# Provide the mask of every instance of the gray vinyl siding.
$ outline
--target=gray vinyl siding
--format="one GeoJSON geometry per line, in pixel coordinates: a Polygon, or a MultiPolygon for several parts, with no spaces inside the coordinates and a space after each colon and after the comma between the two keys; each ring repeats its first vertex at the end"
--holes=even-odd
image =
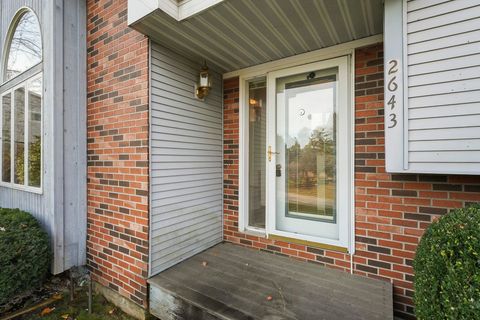
{"type": "Polygon", "coordinates": [[[150,159],[150,235],[150,275],[154,275],[185,259],[190,257],[222,241],[223,175],[223,141],[222,80],[220,74],[211,71],[213,78],[213,88],[204,102],[194,98],[194,88],[202,64],[193,62],[172,51],[152,42],[151,53],[150,159]]]}
{"type": "Polygon", "coordinates": [[[0,63],[4,62],[5,38],[11,22],[20,8],[27,7],[33,10],[37,16],[41,25],[43,50],[43,79],[44,93],[42,109],[43,140],[42,155],[43,170],[42,175],[42,193],[40,194],[0,186],[0,207],[21,209],[31,213],[38,219],[50,235],[54,256],[52,267],[52,273],[59,273],[75,265],[85,264],[86,260],[86,73],[86,11],[85,0],[65,0],[60,2],[52,0],[1,0],[0,5],[0,63]]]}
{"type": "Polygon", "coordinates": [[[480,2],[475,0],[438,1],[416,0],[407,3],[407,35],[408,83],[408,160],[412,169],[434,167],[440,170],[465,171],[479,171],[480,161],[480,2]]]}

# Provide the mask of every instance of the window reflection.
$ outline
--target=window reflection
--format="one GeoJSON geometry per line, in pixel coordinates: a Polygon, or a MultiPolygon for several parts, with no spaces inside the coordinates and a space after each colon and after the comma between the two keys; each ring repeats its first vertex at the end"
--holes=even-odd
{"type": "MultiPolygon", "coordinates": [[[[285,151],[286,156],[285,163],[285,189],[287,203],[286,214],[290,216],[327,220],[333,222],[335,218],[336,198],[336,158],[335,115],[336,77],[332,75],[311,80],[293,81],[285,84],[285,151]]],[[[279,141],[283,142],[284,137],[280,137],[279,141]]]]}
{"type": "Polygon", "coordinates": [[[7,94],[2,97],[2,155],[2,159],[1,163],[2,167],[2,182],[11,182],[11,160],[10,156],[11,150],[11,94],[7,94]]]}
{"type": "Polygon", "coordinates": [[[28,89],[28,185],[34,187],[41,187],[41,116],[42,94],[42,81],[40,77],[29,84],[28,89]]]}
{"type": "Polygon", "coordinates": [[[30,11],[26,11],[19,20],[17,26],[10,43],[9,51],[7,55],[8,59],[6,69],[5,80],[9,80],[29,69],[42,61],[42,47],[40,26],[37,18],[34,13],[30,11]]]}
{"type": "Polygon", "coordinates": [[[25,129],[25,88],[20,88],[14,91],[14,182],[17,184],[24,184],[24,163],[25,141],[24,129],[25,129]]]}
{"type": "Polygon", "coordinates": [[[249,108],[249,163],[248,167],[249,175],[249,226],[259,228],[265,228],[266,180],[266,162],[265,154],[266,146],[266,78],[249,82],[248,104],[249,108]]]}

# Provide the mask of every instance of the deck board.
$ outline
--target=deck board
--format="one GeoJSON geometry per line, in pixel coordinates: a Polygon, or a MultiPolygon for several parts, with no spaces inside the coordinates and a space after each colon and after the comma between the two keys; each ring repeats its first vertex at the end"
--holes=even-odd
{"type": "Polygon", "coordinates": [[[317,264],[305,262],[227,243],[223,243],[207,250],[166,270],[150,279],[150,312],[164,320],[201,319],[246,319],[285,320],[294,319],[298,320],[319,319],[393,319],[392,302],[392,287],[390,283],[363,277],[327,268],[317,264]],[[268,295],[272,297],[271,301],[267,300],[268,295]],[[208,262],[205,267],[202,262],[208,262]]]}

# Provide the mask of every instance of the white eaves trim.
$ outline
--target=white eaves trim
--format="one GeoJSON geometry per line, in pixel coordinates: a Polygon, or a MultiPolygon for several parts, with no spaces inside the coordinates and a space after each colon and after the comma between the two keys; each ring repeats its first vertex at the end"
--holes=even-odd
{"type": "Polygon", "coordinates": [[[201,12],[211,7],[224,1],[225,0],[183,0],[179,1],[175,0],[128,0],[128,24],[131,25],[137,22],[146,16],[157,10],[161,10],[176,20],[181,21],[201,12]]]}
{"type": "Polygon", "coordinates": [[[223,79],[227,79],[235,77],[239,77],[250,78],[261,75],[264,75],[269,72],[290,67],[338,57],[344,55],[352,54],[354,49],[383,42],[383,34],[379,34],[351,41],[328,47],[280,59],[229,72],[223,74],[223,79]]]}

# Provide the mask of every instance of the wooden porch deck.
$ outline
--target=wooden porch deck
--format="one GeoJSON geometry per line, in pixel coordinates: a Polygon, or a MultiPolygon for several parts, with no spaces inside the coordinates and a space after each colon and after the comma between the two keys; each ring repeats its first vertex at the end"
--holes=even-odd
{"type": "Polygon", "coordinates": [[[150,312],[162,320],[225,319],[256,319],[273,320],[294,319],[298,320],[321,319],[393,319],[392,294],[392,286],[388,283],[351,274],[296,260],[227,243],[223,243],[207,250],[157,275],[150,279],[150,312]]]}

